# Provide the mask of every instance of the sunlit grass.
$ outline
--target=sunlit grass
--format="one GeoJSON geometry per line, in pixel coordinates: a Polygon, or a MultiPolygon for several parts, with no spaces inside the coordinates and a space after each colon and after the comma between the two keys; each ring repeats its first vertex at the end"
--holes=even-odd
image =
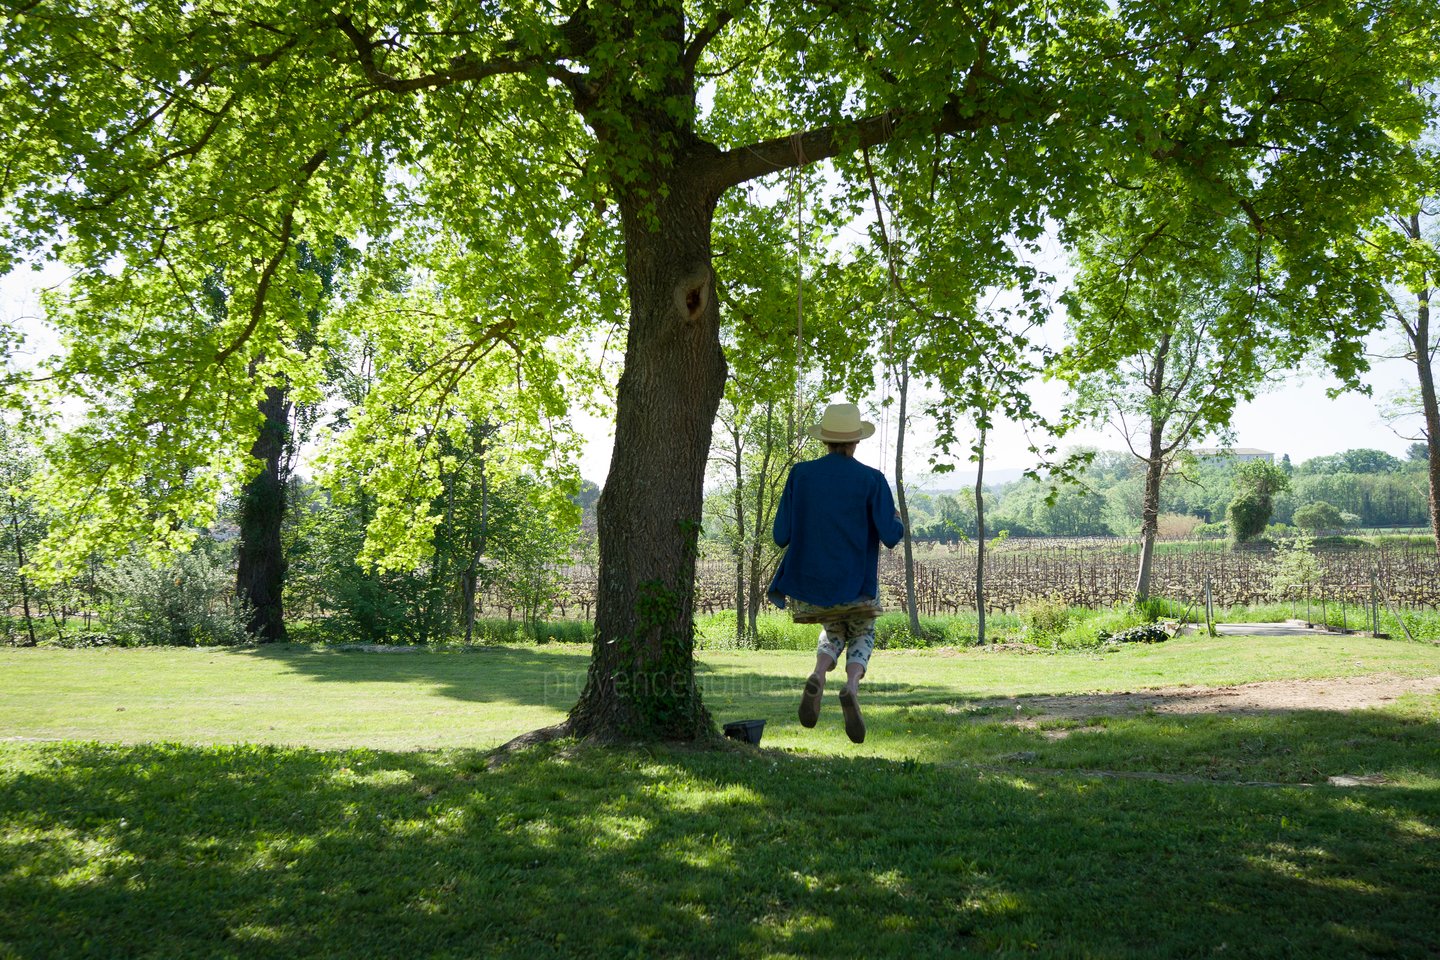
{"type": "Polygon", "coordinates": [[[16,957],[906,957],[1432,957],[1440,896],[1433,879],[1440,864],[1440,695],[1411,695],[1382,710],[1198,715],[1143,713],[1043,719],[1023,697],[1291,678],[1440,675],[1440,650],[1417,643],[1341,638],[1187,638],[1106,653],[880,651],[863,690],[870,735],[860,748],[845,739],[832,697],[813,731],[793,717],[800,681],[814,661],[808,650],[704,654],[699,676],[716,719],[767,718],[763,746],[597,748],[560,740],[491,768],[484,748],[564,716],[587,666],[583,651],[526,647],[467,653],[347,654],[294,647],[257,650],[1,651],[0,736],[108,742],[0,743],[0,958],[16,957]],[[1330,775],[1372,776],[1381,786],[1330,788],[1330,775]]]}

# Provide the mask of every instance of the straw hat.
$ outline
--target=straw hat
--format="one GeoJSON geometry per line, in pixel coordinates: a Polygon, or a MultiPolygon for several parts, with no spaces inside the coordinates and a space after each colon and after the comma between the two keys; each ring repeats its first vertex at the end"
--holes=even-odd
{"type": "Polygon", "coordinates": [[[808,428],[809,435],[824,442],[831,443],[843,443],[854,442],[874,435],[875,427],[872,423],[861,420],[858,408],[855,404],[848,403],[830,404],[826,409],[819,424],[808,428]]]}

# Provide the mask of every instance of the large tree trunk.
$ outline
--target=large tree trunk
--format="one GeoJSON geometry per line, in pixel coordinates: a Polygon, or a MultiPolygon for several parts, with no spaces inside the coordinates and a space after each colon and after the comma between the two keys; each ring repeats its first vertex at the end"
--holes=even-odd
{"type": "Polygon", "coordinates": [[[598,508],[600,559],[598,603],[594,648],[586,685],[568,718],[571,734],[598,738],[655,738],[688,740],[713,736],[713,725],[693,678],[693,589],[704,480],[713,423],[723,388],[725,361],[720,347],[711,258],[710,234],[716,192],[672,172],[665,184],[652,183],[653,213],[629,193],[620,200],[631,311],[624,368],[618,387],[614,455],[598,508]]]}
{"type": "Polygon", "coordinates": [[[240,500],[240,534],[236,584],[238,597],[249,609],[248,630],[252,637],[263,642],[285,641],[287,637],[283,613],[282,594],[286,565],[281,542],[281,530],[286,498],[281,466],[289,420],[288,390],[269,386],[259,408],[264,418],[260,433],[250,454],[263,463],[261,470],[243,489],[240,500]]]}
{"type": "Polygon", "coordinates": [[[908,362],[901,361],[899,377],[899,404],[895,460],[895,477],[897,506],[901,517],[905,579],[906,601],[911,635],[917,639],[921,637],[915,585],[915,571],[909,515],[903,479],[903,464],[904,442],[907,420],[908,374],[908,362]]]}

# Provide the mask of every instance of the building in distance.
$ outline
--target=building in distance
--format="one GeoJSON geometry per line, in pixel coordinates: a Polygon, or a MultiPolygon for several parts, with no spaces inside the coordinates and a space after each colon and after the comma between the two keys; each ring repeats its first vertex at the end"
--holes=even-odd
{"type": "Polygon", "coordinates": [[[1275,457],[1273,452],[1261,450],[1256,448],[1240,447],[1230,448],[1198,447],[1192,449],[1191,453],[1198,459],[1226,459],[1238,461],[1262,460],[1273,465],[1275,457]]]}

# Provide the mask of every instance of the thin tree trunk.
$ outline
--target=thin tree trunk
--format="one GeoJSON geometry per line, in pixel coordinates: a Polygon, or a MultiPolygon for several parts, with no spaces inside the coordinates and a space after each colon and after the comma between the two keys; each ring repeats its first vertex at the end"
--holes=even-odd
{"type": "Polygon", "coordinates": [[[735,482],[734,501],[734,512],[736,527],[736,540],[734,553],[735,565],[735,579],[736,647],[743,647],[747,635],[746,624],[746,567],[747,539],[744,503],[743,462],[743,442],[739,411],[737,409],[732,428],[735,482]]]}
{"type": "Polygon", "coordinates": [[[488,478],[485,468],[483,441],[479,441],[477,445],[479,475],[481,490],[481,519],[478,539],[471,542],[470,561],[465,571],[462,585],[465,628],[465,642],[469,645],[473,640],[474,628],[477,612],[478,574],[480,563],[486,552],[488,529],[488,478]]]}
{"type": "Polygon", "coordinates": [[[249,611],[247,628],[252,637],[263,642],[283,641],[287,639],[283,610],[282,595],[286,566],[280,537],[286,498],[281,468],[289,419],[288,391],[279,387],[268,387],[259,408],[263,418],[260,433],[251,450],[251,456],[262,462],[262,469],[243,489],[240,500],[240,535],[236,579],[237,596],[249,611]]]}
{"type": "Polygon", "coordinates": [[[36,646],[38,641],[34,625],[31,607],[28,580],[23,571],[26,563],[19,520],[19,507],[15,497],[10,495],[11,519],[17,563],[17,572],[22,598],[22,608],[29,640],[28,646],[36,646]]]}
{"type": "Polygon", "coordinates": [[[907,502],[903,479],[904,441],[907,423],[907,405],[909,374],[907,361],[901,361],[899,377],[899,406],[896,438],[895,469],[896,501],[901,518],[905,577],[906,602],[909,618],[909,628],[912,636],[918,639],[921,635],[916,598],[915,573],[911,533],[907,502]]]}
{"type": "MultiPolygon", "coordinates": [[[[748,541],[749,567],[748,626],[751,637],[758,637],[758,616],[767,587],[763,580],[763,567],[764,545],[774,531],[766,529],[769,512],[766,508],[766,501],[773,484],[772,475],[775,446],[774,429],[775,425],[774,400],[766,403],[766,427],[759,472],[751,478],[754,495],[752,512],[753,532],[748,541]]],[[[793,407],[789,419],[793,430],[793,407]]]]}
{"type": "Polygon", "coordinates": [[[693,590],[703,499],[703,484],[714,418],[722,394],[726,365],[720,346],[710,242],[712,220],[719,189],[682,177],[683,158],[673,170],[656,172],[646,198],[623,192],[619,204],[624,231],[630,314],[625,361],[617,392],[615,453],[598,507],[600,562],[595,640],[586,686],[569,715],[568,728],[574,735],[606,739],[632,737],[689,740],[714,736],[714,727],[693,677],[693,590]]]}
{"type": "Polygon", "coordinates": [[[977,643],[982,644],[986,643],[985,593],[986,531],[985,527],[983,493],[983,479],[985,458],[986,428],[982,426],[979,431],[979,439],[977,447],[977,475],[974,488],[974,496],[976,512],[977,537],[976,542],[977,547],[975,592],[977,612],[977,643]]]}
{"type": "Polygon", "coordinates": [[[1143,493],[1140,562],[1135,592],[1136,602],[1143,602],[1149,598],[1152,577],[1154,548],[1158,533],[1158,519],[1161,481],[1164,467],[1160,427],[1153,424],[1150,432],[1149,458],[1146,462],[1146,470],[1143,493]]]}
{"type": "MultiPolygon", "coordinates": [[[[1437,400],[1430,350],[1430,290],[1426,288],[1417,292],[1416,320],[1412,342],[1420,387],[1427,451],[1427,472],[1429,483],[1429,509],[1431,526],[1437,552],[1440,552],[1440,405],[1437,400]]],[[[1419,239],[1421,227],[1418,212],[1410,216],[1409,233],[1414,238],[1419,239]]]]}
{"type": "Polygon", "coordinates": [[[1168,331],[1160,336],[1154,350],[1154,359],[1147,385],[1152,401],[1149,423],[1145,484],[1143,494],[1140,562],[1135,591],[1135,603],[1149,599],[1155,541],[1158,534],[1158,519],[1161,485],[1164,467],[1163,440],[1167,417],[1161,413],[1161,399],[1166,386],[1167,361],[1172,339],[1168,331]]]}

